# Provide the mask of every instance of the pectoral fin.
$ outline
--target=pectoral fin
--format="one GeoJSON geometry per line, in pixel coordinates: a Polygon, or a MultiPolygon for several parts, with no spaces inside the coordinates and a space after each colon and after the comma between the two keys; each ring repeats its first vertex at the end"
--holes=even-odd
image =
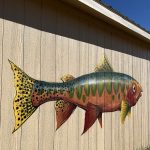
{"type": "Polygon", "coordinates": [[[84,129],[82,134],[84,134],[94,123],[98,117],[100,112],[98,108],[96,108],[98,107],[92,104],[88,103],[87,105],[87,109],[85,113],[85,118],[84,129]]]}
{"type": "Polygon", "coordinates": [[[121,123],[124,123],[125,119],[128,114],[129,112],[130,114],[130,111],[131,107],[130,109],[129,105],[126,100],[122,100],[121,107],[121,115],[120,113],[121,119],[121,123]]]}
{"type": "Polygon", "coordinates": [[[128,113],[128,117],[132,116],[131,115],[131,107],[129,107],[128,113]]]}

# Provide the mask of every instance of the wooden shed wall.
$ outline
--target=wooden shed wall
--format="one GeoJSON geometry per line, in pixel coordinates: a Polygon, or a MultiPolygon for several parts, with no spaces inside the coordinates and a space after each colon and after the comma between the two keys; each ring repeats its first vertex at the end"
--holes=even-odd
{"type": "Polygon", "coordinates": [[[143,42],[130,35],[111,26],[60,1],[44,0],[0,0],[0,149],[3,150],[86,150],[133,150],[150,145],[150,61],[150,45],[143,42]],[[105,52],[112,65],[114,70],[118,72],[122,72],[130,75],[137,79],[141,84],[143,88],[143,94],[136,106],[132,108],[131,118],[127,118],[123,126],[120,122],[120,112],[107,113],[103,114],[103,127],[102,129],[97,121],[87,133],[81,136],[84,124],[84,111],[78,107],[73,114],[65,124],[57,131],[55,131],[56,125],[56,121],[54,107],[54,102],[45,103],[35,112],[19,130],[12,134],[14,124],[13,105],[13,99],[15,94],[15,90],[13,80],[13,76],[8,59],[10,59],[24,70],[28,74],[34,78],[49,81],[60,81],[60,77],[67,73],[71,74],[76,77],[93,71],[96,65],[105,52]]]}

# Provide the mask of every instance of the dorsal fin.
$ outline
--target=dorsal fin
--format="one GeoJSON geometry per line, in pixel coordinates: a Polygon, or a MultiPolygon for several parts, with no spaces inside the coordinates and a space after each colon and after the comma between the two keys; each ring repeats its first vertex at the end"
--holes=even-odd
{"type": "Polygon", "coordinates": [[[95,67],[95,72],[113,72],[112,66],[110,64],[108,60],[108,59],[105,54],[104,54],[103,58],[102,58],[100,63],[95,67]]]}
{"type": "Polygon", "coordinates": [[[64,82],[69,81],[74,79],[74,77],[73,76],[69,74],[67,74],[63,75],[60,79],[64,82]]]}

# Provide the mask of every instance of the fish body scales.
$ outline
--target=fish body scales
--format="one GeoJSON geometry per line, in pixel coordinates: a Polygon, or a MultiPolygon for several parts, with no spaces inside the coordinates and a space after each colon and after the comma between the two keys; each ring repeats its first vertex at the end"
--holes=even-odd
{"type": "MultiPolygon", "coordinates": [[[[72,99],[77,105],[79,103],[84,106],[89,102],[99,105],[100,104],[103,106],[108,103],[113,104],[113,103],[118,105],[124,97],[126,93],[128,86],[129,83],[133,80],[135,80],[133,78],[127,75],[121,73],[111,72],[96,72],[98,73],[94,73],[82,76],[71,81],[68,84],[69,89],[74,89],[74,93],[68,98],[72,99]]],[[[70,92],[72,90],[68,90],[70,94],[70,92]]]]}

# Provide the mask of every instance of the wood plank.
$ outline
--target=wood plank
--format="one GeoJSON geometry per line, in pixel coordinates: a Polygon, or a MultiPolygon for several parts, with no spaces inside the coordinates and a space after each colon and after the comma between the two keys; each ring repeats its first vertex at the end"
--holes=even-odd
{"type": "MultiPolygon", "coordinates": [[[[104,149],[107,150],[111,150],[112,144],[112,112],[108,113],[104,113],[104,149]]],[[[106,31],[105,36],[105,42],[104,40],[105,49],[104,51],[110,63],[112,64],[112,50],[111,52],[112,44],[112,35],[111,33],[107,33],[106,31]]]]}
{"type": "MultiPolygon", "coordinates": [[[[130,146],[125,146],[128,147],[130,149],[134,149],[134,125],[135,111],[133,110],[137,110],[136,109],[132,107],[131,110],[131,116],[129,116],[125,119],[127,119],[127,126],[126,124],[127,128],[125,130],[125,134],[127,134],[127,138],[129,139],[126,140],[129,145],[130,146]]],[[[132,69],[133,65],[133,59],[132,55],[128,55],[130,56],[126,58],[128,59],[124,61],[128,62],[128,76],[129,74],[132,78],[133,74],[133,67],[132,69]]],[[[132,54],[133,50],[132,42],[131,39],[129,39],[126,37],[128,43],[127,44],[127,51],[132,54]]]]}
{"type": "MultiPolygon", "coordinates": [[[[25,28],[24,35],[24,70],[27,74],[35,79],[40,79],[40,45],[40,36],[41,36],[39,31],[26,26],[25,28]]],[[[39,139],[39,107],[35,112],[25,123],[22,127],[21,145],[21,149],[23,150],[28,149],[38,149],[39,143],[38,145],[39,139]]]]}
{"type": "MultiPolygon", "coordinates": [[[[56,130],[55,129],[55,117],[54,102],[49,102],[41,106],[40,110],[39,123],[39,149],[45,149],[43,150],[53,149],[54,145],[54,138],[56,130]],[[46,140],[49,139],[48,141],[46,140]]],[[[41,55],[41,80],[47,81],[50,82],[55,82],[55,61],[55,36],[49,33],[43,33],[42,36],[41,55]]]]}
{"type": "MultiPolygon", "coordinates": [[[[41,39],[41,80],[44,80],[50,82],[55,82],[56,80],[56,37],[54,34],[45,32],[42,32],[41,39]]],[[[55,117],[54,102],[49,102],[41,106],[40,112],[39,123],[39,149],[43,149],[46,150],[51,149],[53,150],[54,149],[54,145],[55,127],[55,117]]],[[[55,8],[51,1],[43,0],[43,6],[42,25],[42,29],[43,31],[48,27],[54,31],[56,31],[56,11],[53,11],[55,8]],[[52,22],[53,20],[53,24],[52,22]]]]}
{"type": "MultiPolygon", "coordinates": [[[[2,137],[1,144],[2,149],[9,149],[16,150],[20,149],[20,142],[21,130],[20,130],[12,135],[12,131],[14,127],[15,122],[13,108],[13,99],[15,95],[15,89],[13,84],[13,74],[11,68],[10,70],[10,65],[8,62],[8,58],[18,65],[21,66],[23,65],[22,59],[23,55],[23,34],[24,26],[13,22],[1,19],[0,18],[2,25],[1,23],[0,31],[2,28],[3,32],[0,33],[0,38],[2,38],[2,42],[1,53],[3,50],[3,60],[2,58],[3,63],[2,68],[6,68],[2,70],[2,98],[1,109],[2,107],[1,114],[1,128],[2,132],[1,133],[2,137]]],[[[0,11],[0,15],[4,18],[9,18],[10,14],[9,10],[11,10],[14,3],[17,5],[13,6],[14,10],[11,14],[11,16],[15,16],[15,18],[20,20],[23,21],[24,17],[24,8],[23,10],[24,5],[23,1],[21,1],[15,0],[10,2],[10,1],[5,0],[5,2],[1,1],[0,11]],[[18,16],[18,11],[20,12],[18,16]],[[9,4],[9,5],[6,4],[10,3],[9,4]]]]}
{"type": "MultiPolygon", "coordinates": [[[[97,150],[104,150],[104,114],[102,114],[102,129],[100,126],[99,122],[97,121],[96,125],[97,131],[96,136],[97,136],[96,140],[97,138],[97,150]]],[[[104,47],[103,49],[104,41],[104,33],[101,29],[100,31],[98,28],[96,32],[98,33],[97,42],[98,47],[97,50],[98,50],[96,60],[97,60],[97,64],[99,64],[101,60],[104,55],[104,47]]]]}
{"type": "MultiPolygon", "coordinates": [[[[83,125],[84,124],[80,123],[80,118],[82,115],[83,111],[82,109],[77,107],[75,111],[68,120],[68,141],[67,145],[68,145],[67,149],[70,150],[70,149],[74,150],[79,149],[79,143],[82,137],[81,135],[83,127],[83,125]]],[[[81,65],[80,52],[79,41],[75,39],[71,39],[70,37],[69,42],[69,60],[68,65],[69,69],[69,73],[76,77],[80,76],[80,68],[82,64],[81,65]]],[[[79,38],[79,31],[80,33],[79,27],[79,23],[75,20],[78,20],[78,17],[74,11],[69,11],[69,17],[70,19],[68,25],[68,34],[72,37],[74,36],[79,38]]]]}
{"type": "MultiPolygon", "coordinates": [[[[118,43],[119,48],[118,48],[120,52],[119,55],[119,69],[118,67],[119,71],[117,71],[123,73],[123,69],[124,61],[123,62],[124,58],[123,60],[124,56],[124,52],[123,54],[124,50],[124,49],[122,45],[123,45],[124,39],[121,35],[119,42],[118,43]]],[[[119,111],[119,132],[118,130],[119,133],[118,138],[119,136],[118,142],[118,146],[120,150],[124,150],[124,125],[121,124],[120,113],[119,111]]]]}
{"type": "MultiPolygon", "coordinates": [[[[113,112],[112,115],[112,150],[118,150],[121,148],[117,145],[120,145],[118,144],[119,142],[119,135],[118,137],[119,133],[120,119],[120,113],[118,110],[117,112],[113,112]]],[[[119,58],[120,52],[115,51],[116,50],[120,49],[119,48],[120,38],[119,39],[116,35],[112,34],[112,49],[115,50],[112,53],[112,64],[111,64],[113,69],[115,72],[119,72],[119,62],[120,64],[119,58]]]]}
{"type": "MultiPolygon", "coordinates": [[[[1,145],[2,138],[1,127],[1,121],[2,123],[1,118],[1,108],[2,94],[2,88],[3,90],[2,85],[2,80],[3,66],[3,32],[4,34],[3,30],[4,32],[3,25],[4,21],[1,17],[0,19],[0,147],[1,145]]],[[[4,5],[3,7],[3,1],[0,1],[0,15],[2,18],[3,14],[3,9],[4,5]]]]}
{"type": "MultiPolygon", "coordinates": [[[[143,147],[147,147],[148,143],[148,121],[147,123],[148,119],[148,111],[147,104],[148,106],[147,91],[147,78],[148,80],[147,73],[147,62],[143,57],[141,60],[141,85],[143,89],[144,93],[143,91],[143,94],[141,98],[142,104],[141,114],[142,112],[142,128],[141,126],[142,130],[142,145],[143,147]]],[[[142,56],[147,57],[147,49],[146,51],[142,45],[142,56]]]]}
{"type": "MultiPolygon", "coordinates": [[[[94,69],[97,64],[97,57],[98,49],[96,45],[94,44],[89,44],[88,48],[89,46],[89,73],[93,72],[94,69]]],[[[96,137],[97,131],[97,121],[96,121],[87,132],[88,132],[89,136],[88,145],[89,149],[96,149],[97,145],[97,135],[96,137]]],[[[97,41],[97,37],[98,37],[96,33],[95,29],[92,28],[92,24],[89,23],[89,27],[88,32],[89,41],[94,40],[92,41],[97,41]]],[[[97,97],[94,98],[97,99],[97,97]]]]}
{"type": "MultiPolygon", "coordinates": [[[[146,76],[150,77],[150,47],[148,47],[148,53],[147,64],[148,66],[147,71],[148,75],[146,76]]],[[[149,110],[148,113],[149,117],[148,118],[148,138],[149,144],[147,145],[150,145],[150,110],[148,109],[149,110]]],[[[148,95],[147,99],[149,100],[150,98],[150,92],[149,94],[150,88],[150,78],[148,78],[148,83],[147,81],[148,87],[147,89],[148,95]]],[[[150,103],[148,100],[148,108],[150,108],[150,103]]]]}
{"type": "MultiPolygon", "coordinates": [[[[79,119],[82,114],[83,110],[80,109],[82,108],[76,108],[75,112],[72,115],[69,119],[68,122],[68,150],[71,149],[75,150],[78,149],[82,131],[83,127],[83,124],[80,124],[79,119]]],[[[78,77],[80,75],[79,72],[80,67],[79,52],[79,46],[78,41],[71,39],[69,39],[69,74],[70,72],[73,76],[78,77]]]]}
{"type": "MultiPolygon", "coordinates": [[[[25,26],[24,37],[24,71],[32,77],[36,79],[40,79],[41,78],[40,74],[41,74],[40,70],[41,64],[41,31],[38,30],[27,26],[25,26]]],[[[39,149],[39,118],[40,108],[38,108],[35,112],[25,123],[22,127],[21,145],[21,149],[23,150],[32,149],[39,149]]],[[[41,0],[36,1],[36,6],[34,1],[26,0],[25,3],[25,24],[35,24],[41,28],[41,0]]]]}
{"type": "MultiPolygon", "coordinates": [[[[142,120],[141,122],[142,116],[142,100],[140,97],[140,99],[136,105],[132,110],[132,114],[134,118],[132,119],[134,119],[133,122],[134,120],[133,127],[133,132],[134,136],[133,147],[134,149],[139,148],[143,147],[142,146],[142,120]]],[[[137,57],[135,57],[137,53],[137,56],[140,56],[141,54],[141,49],[139,47],[132,44],[133,54],[133,63],[132,67],[133,76],[141,85],[141,70],[142,72],[141,67],[141,58],[137,57]]]]}
{"type": "MultiPolygon", "coordinates": [[[[60,78],[65,74],[68,74],[68,55],[68,38],[64,37],[65,36],[56,35],[56,81],[57,81],[61,82],[60,78]]],[[[67,126],[68,122],[65,122],[57,131],[55,134],[54,144],[54,148],[55,150],[59,150],[63,147],[65,149],[67,149],[68,140],[67,133],[68,135],[68,131],[67,126]]],[[[57,23],[56,25],[57,29],[57,33],[66,33],[67,29],[66,26],[68,21],[66,16],[61,16],[61,13],[64,13],[64,10],[60,8],[61,12],[59,11],[57,14],[57,23]]]]}
{"type": "MultiPolygon", "coordinates": [[[[2,81],[2,69],[3,55],[3,38],[4,30],[3,25],[4,21],[1,17],[0,20],[0,91],[1,91],[0,97],[0,101],[1,103],[2,90],[1,92],[2,89],[2,83],[1,85],[2,81]]],[[[0,16],[3,16],[3,8],[2,10],[3,6],[3,4],[1,1],[0,5],[1,3],[0,8],[0,16]]],[[[0,121],[1,119],[1,113],[0,115],[0,121]]],[[[1,104],[0,106],[0,111],[1,109],[1,104]]]]}
{"type": "MultiPolygon", "coordinates": [[[[123,124],[120,123],[121,129],[120,133],[121,133],[123,137],[121,142],[122,148],[122,149],[126,150],[126,149],[128,150],[133,149],[133,118],[126,117],[125,123],[123,124]],[[131,126],[131,130],[130,132],[130,128],[131,126]]],[[[131,76],[132,76],[132,56],[130,56],[126,53],[129,53],[131,50],[132,49],[130,45],[130,42],[126,36],[124,39],[123,37],[123,40],[121,44],[122,46],[122,52],[125,54],[122,54],[122,59],[121,72],[122,72],[131,76]]]]}
{"type": "MultiPolygon", "coordinates": [[[[56,81],[59,82],[57,81],[61,82],[60,78],[65,74],[68,72],[68,45],[67,47],[68,43],[68,39],[64,37],[60,36],[56,36],[56,81]]],[[[68,142],[67,135],[67,125],[64,125],[68,123],[67,122],[59,128],[55,134],[55,138],[54,145],[55,149],[57,150],[61,149],[61,147],[67,148],[67,140],[68,142]]]]}
{"type": "Polygon", "coordinates": [[[1,126],[1,132],[3,139],[2,137],[1,143],[1,147],[4,149],[20,149],[20,139],[21,131],[19,130],[15,133],[12,136],[12,132],[14,127],[15,122],[13,108],[13,101],[15,94],[15,89],[13,84],[13,79],[14,79],[12,71],[9,64],[8,59],[12,60],[15,63],[20,66],[24,65],[23,64],[22,60],[23,54],[23,25],[21,25],[8,21],[5,20],[4,23],[4,29],[3,42],[2,46],[3,44],[2,50],[3,48],[3,66],[1,67],[5,68],[2,73],[2,92],[1,111],[1,121],[2,119],[1,126]]]}
{"type": "Polygon", "coordinates": [[[148,87],[148,81],[150,76],[148,76],[148,62],[147,64],[148,60],[147,62],[148,56],[148,48],[143,45],[145,50],[144,57],[147,59],[144,59],[144,63],[146,63],[144,65],[146,77],[145,78],[146,82],[145,80],[145,91],[146,89],[145,93],[146,91],[145,96],[145,143],[146,147],[149,146],[149,106],[148,108],[149,103],[149,99],[148,98],[149,94],[148,87]]]}
{"type": "MultiPolygon", "coordinates": [[[[79,21],[80,21],[79,28],[80,41],[79,50],[79,60],[80,64],[78,64],[79,68],[80,75],[86,74],[89,73],[89,48],[88,43],[82,42],[85,41],[88,39],[88,21],[87,23],[86,20],[82,20],[82,16],[79,21]],[[87,25],[85,25],[86,23],[87,25]]],[[[79,126],[78,124],[79,130],[79,148],[77,149],[82,150],[88,150],[88,141],[89,135],[90,134],[86,133],[83,135],[81,135],[83,131],[84,127],[85,113],[85,111],[80,108],[79,109],[79,126]]],[[[73,52],[74,51],[70,52],[73,53],[73,52]]],[[[73,54],[72,55],[73,57],[73,54]]]]}
{"type": "MultiPolygon", "coordinates": [[[[128,74],[126,75],[132,76],[132,66],[133,62],[132,61],[132,56],[127,54],[128,53],[132,50],[131,46],[130,45],[130,40],[128,40],[127,36],[124,40],[123,46],[123,50],[125,54],[124,53],[123,62],[123,73],[128,74]]],[[[132,147],[133,143],[132,141],[133,137],[133,127],[131,133],[130,131],[130,123],[132,127],[133,125],[133,116],[131,113],[131,117],[128,117],[127,115],[125,122],[123,126],[124,126],[124,150],[126,150],[135,149],[132,147]]],[[[133,110],[132,108],[131,112],[133,110]]]]}

